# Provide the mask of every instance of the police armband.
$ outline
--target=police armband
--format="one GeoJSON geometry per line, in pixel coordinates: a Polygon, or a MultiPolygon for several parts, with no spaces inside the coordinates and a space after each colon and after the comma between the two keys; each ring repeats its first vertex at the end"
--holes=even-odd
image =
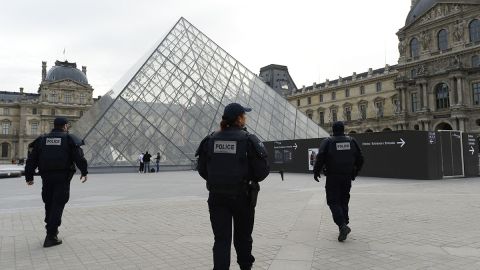
{"type": "Polygon", "coordinates": [[[255,151],[261,158],[267,158],[267,156],[268,156],[265,148],[263,144],[255,135],[251,134],[250,133],[248,137],[249,139],[249,140],[252,144],[255,151]]]}
{"type": "Polygon", "coordinates": [[[68,136],[72,139],[73,143],[77,146],[81,146],[85,145],[84,140],[79,138],[76,136],[72,134],[68,134],[68,136]]]}

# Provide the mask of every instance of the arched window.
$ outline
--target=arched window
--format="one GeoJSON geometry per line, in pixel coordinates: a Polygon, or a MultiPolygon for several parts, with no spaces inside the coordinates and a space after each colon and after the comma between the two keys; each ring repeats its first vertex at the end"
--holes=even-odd
{"type": "Polygon", "coordinates": [[[478,55],[474,55],[472,58],[472,67],[480,67],[480,56],[478,55]]]}
{"type": "Polygon", "coordinates": [[[7,158],[9,155],[9,144],[5,142],[1,144],[1,157],[3,158],[7,158]]]}
{"type": "Polygon", "coordinates": [[[444,29],[443,29],[438,32],[438,48],[440,51],[447,50],[448,48],[448,34],[446,30],[444,29]]]}
{"type": "Polygon", "coordinates": [[[437,109],[444,109],[449,107],[450,106],[449,101],[449,91],[448,86],[444,83],[440,83],[442,84],[437,85],[435,89],[436,99],[436,103],[437,109]]]}
{"type": "Polygon", "coordinates": [[[480,41],[480,20],[475,19],[469,24],[469,28],[470,42],[475,42],[480,41]]]}
{"type": "Polygon", "coordinates": [[[419,44],[417,39],[415,38],[413,38],[410,42],[410,53],[411,57],[418,57],[419,55],[419,44]]]}

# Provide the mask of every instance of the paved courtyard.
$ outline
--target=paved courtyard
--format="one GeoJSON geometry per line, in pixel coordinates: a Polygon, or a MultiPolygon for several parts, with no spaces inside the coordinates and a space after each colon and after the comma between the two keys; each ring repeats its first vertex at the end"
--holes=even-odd
{"type": "MultiPolygon", "coordinates": [[[[278,174],[272,174],[263,182],[256,213],[254,240],[255,269],[279,270],[316,269],[480,269],[480,178],[438,180],[432,181],[390,179],[360,177],[354,182],[351,200],[351,224],[352,232],[344,243],[337,242],[337,231],[325,202],[324,177],[320,183],[314,182],[310,175],[286,174],[283,183],[278,174]]],[[[0,179],[0,269],[212,269],[212,248],[213,238],[209,221],[204,182],[196,173],[197,172],[164,172],[156,174],[92,174],[86,184],[80,183],[76,175],[73,181],[70,201],[65,210],[59,236],[65,241],[62,245],[46,249],[42,248],[44,236],[43,207],[40,196],[41,186],[39,177],[33,187],[27,187],[21,178],[0,179]]],[[[235,253],[232,247],[232,269],[237,269],[235,253]]]]}

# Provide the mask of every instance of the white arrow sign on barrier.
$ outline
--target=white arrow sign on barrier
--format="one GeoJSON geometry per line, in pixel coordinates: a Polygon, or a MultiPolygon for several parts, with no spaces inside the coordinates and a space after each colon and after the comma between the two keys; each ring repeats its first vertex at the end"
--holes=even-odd
{"type": "Polygon", "coordinates": [[[406,143],[401,137],[399,142],[397,142],[397,144],[401,144],[400,148],[401,147],[402,148],[405,144],[406,143]]]}
{"type": "Polygon", "coordinates": [[[470,153],[471,151],[471,155],[473,155],[475,151],[474,150],[473,146],[472,145],[469,151],[470,153]]]}

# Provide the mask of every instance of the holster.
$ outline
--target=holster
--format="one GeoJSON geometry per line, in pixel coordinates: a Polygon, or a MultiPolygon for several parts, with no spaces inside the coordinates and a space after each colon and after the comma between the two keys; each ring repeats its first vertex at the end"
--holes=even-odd
{"type": "Polygon", "coordinates": [[[248,194],[250,197],[250,203],[251,207],[255,207],[257,203],[258,194],[260,190],[260,186],[258,182],[252,181],[250,181],[248,185],[248,194]]]}

